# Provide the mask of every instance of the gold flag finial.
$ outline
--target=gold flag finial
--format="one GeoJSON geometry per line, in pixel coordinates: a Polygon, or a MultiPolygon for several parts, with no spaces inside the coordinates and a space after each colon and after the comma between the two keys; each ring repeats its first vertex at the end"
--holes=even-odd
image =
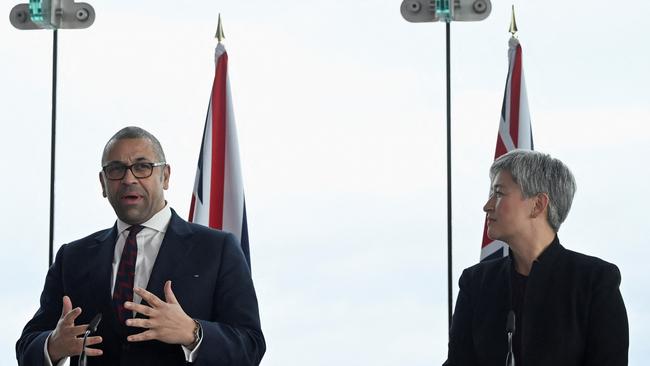
{"type": "Polygon", "coordinates": [[[517,31],[518,31],[516,23],[515,16],[514,5],[512,5],[512,9],[511,22],[510,26],[509,31],[512,35],[514,37],[517,31]]]}
{"type": "Polygon", "coordinates": [[[221,43],[224,38],[225,40],[225,36],[223,30],[220,14],[219,13],[218,20],[218,24],[216,32],[215,37],[218,41],[218,43],[221,43]]]}

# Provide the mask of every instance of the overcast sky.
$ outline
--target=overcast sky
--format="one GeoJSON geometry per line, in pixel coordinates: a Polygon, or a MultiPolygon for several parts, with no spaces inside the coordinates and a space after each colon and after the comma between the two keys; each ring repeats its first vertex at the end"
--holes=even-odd
{"type": "MultiPolygon", "coordinates": [[[[101,149],[112,133],[127,125],[139,125],[158,136],[173,171],[166,199],[183,217],[187,216],[212,78],[217,14],[222,13],[246,194],[253,273],[268,347],[263,366],[309,365],[433,365],[443,363],[447,350],[444,24],[410,24],[400,17],[400,0],[152,1],[89,0],[98,16],[90,29],[59,32],[59,76],[57,146],[55,247],[114,224],[114,212],[101,194],[98,176],[101,149]]],[[[650,141],[650,52],[648,47],[650,2],[638,0],[617,4],[602,0],[577,0],[552,7],[548,2],[524,1],[515,2],[536,149],[562,159],[573,171],[579,186],[571,212],[559,234],[564,246],[618,264],[630,323],[630,365],[643,365],[650,357],[650,328],[647,259],[650,255],[648,196],[650,141]]],[[[35,313],[47,268],[52,32],[15,30],[8,21],[9,10],[20,0],[2,0],[0,7],[0,110],[2,114],[0,140],[2,211],[1,215],[0,300],[0,365],[15,364],[14,345],[25,323],[35,313]]],[[[452,24],[453,189],[454,295],[460,271],[478,261],[484,216],[481,210],[489,188],[488,168],[493,157],[506,73],[511,2],[492,0],[493,12],[485,22],[452,24]]]]}

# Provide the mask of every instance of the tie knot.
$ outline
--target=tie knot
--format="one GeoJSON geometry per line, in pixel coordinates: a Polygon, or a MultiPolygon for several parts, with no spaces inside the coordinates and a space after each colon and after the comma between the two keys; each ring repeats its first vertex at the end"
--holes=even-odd
{"type": "Polygon", "coordinates": [[[132,237],[137,235],[144,227],[140,225],[133,225],[126,229],[129,231],[129,237],[132,237]]]}

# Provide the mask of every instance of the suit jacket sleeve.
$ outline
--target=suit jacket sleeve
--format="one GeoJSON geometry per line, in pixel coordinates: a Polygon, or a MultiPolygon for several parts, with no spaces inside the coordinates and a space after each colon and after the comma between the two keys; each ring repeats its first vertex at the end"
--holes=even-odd
{"type": "Polygon", "coordinates": [[[55,327],[61,315],[63,291],[61,284],[61,271],[64,252],[66,245],[63,245],[57,253],[55,261],[48,271],[46,278],[44,287],[40,299],[40,306],[33,318],[26,325],[16,345],[16,352],[18,365],[36,365],[40,366],[45,364],[44,353],[45,341],[55,327]]]}
{"type": "Polygon", "coordinates": [[[212,312],[217,315],[213,321],[199,320],[203,333],[203,339],[194,364],[198,366],[217,365],[258,365],[265,351],[266,347],[260,324],[258,306],[249,268],[242,252],[233,235],[228,233],[222,251],[220,269],[217,286],[214,292],[214,308],[212,312]]]}
{"type": "Polygon", "coordinates": [[[618,268],[614,265],[609,263],[605,266],[601,267],[596,276],[589,313],[589,328],[586,343],[585,357],[586,359],[585,366],[598,366],[602,365],[615,366],[626,366],[628,362],[629,331],[626,310],[619,288],[621,277],[618,268]]]}
{"type": "Polygon", "coordinates": [[[471,278],[472,276],[471,269],[465,269],[459,280],[459,292],[450,330],[448,359],[442,366],[466,366],[477,365],[472,336],[472,323],[473,311],[471,285],[471,278]]]}

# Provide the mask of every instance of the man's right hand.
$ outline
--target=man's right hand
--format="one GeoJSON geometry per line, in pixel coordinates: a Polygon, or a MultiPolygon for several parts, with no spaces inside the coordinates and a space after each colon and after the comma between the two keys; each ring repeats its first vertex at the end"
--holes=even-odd
{"type": "MultiPolygon", "coordinates": [[[[53,364],[64,358],[81,354],[83,342],[83,339],[78,337],[83,335],[89,324],[75,326],[74,321],[81,314],[82,310],[78,307],[73,309],[71,301],[68,296],[63,296],[63,302],[62,313],[54,331],[50,334],[48,342],[48,353],[53,364]]],[[[98,336],[87,337],[86,346],[98,344],[102,342],[102,338],[98,336]]],[[[86,348],[86,354],[89,356],[99,356],[103,354],[102,350],[93,348],[86,348]]]]}

